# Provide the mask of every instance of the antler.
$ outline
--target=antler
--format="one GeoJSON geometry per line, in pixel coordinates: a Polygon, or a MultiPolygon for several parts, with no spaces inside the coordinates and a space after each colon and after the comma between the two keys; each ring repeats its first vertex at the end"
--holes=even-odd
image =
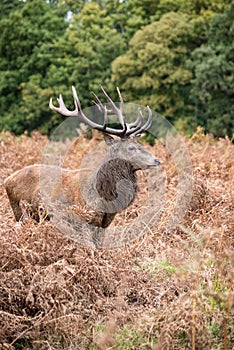
{"type": "Polygon", "coordinates": [[[120,101],[120,105],[119,109],[106,92],[102,86],[101,87],[102,92],[106,100],[109,104],[111,108],[107,110],[107,108],[94,93],[92,93],[95,99],[95,103],[98,109],[103,112],[104,118],[103,125],[98,124],[92,121],[86,117],[81,107],[81,104],[74,86],[72,86],[72,90],[74,101],[75,109],[72,111],[68,110],[64,103],[61,93],[57,100],[59,105],[59,107],[54,106],[51,97],[49,105],[51,109],[65,116],[70,116],[79,117],[81,121],[93,128],[109,134],[116,135],[122,138],[126,138],[132,136],[136,136],[149,129],[152,123],[152,112],[147,105],[148,114],[148,118],[145,124],[141,109],[138,109],[138,116],[135,122],[131,123],[126,123],[123,114],[123,107],[124,103],[120,92],[118,88],[117,89],[120,101]],[[119,122],[123,128],[120,129],[115,129],[107,126],[108,124],[108,115],[112,115],[115,114],[118,118],[119,122]]]}

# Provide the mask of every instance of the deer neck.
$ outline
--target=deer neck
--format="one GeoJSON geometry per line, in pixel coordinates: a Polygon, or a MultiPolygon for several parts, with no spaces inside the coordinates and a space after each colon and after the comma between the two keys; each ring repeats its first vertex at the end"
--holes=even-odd
{"type": "Polygon", "coordinates": [[[110,201],[115,200],[118,196],[118,186],[126,186],[126,195],[130,195],[134,198],[136,194],[138,189],[137,184],[137,177],[134,168],[130,162],[124,159],[117,158],[108,160],[101,166],[96,175],[96,189],[101,198],[105,199],[106,201],[110,201]]]}

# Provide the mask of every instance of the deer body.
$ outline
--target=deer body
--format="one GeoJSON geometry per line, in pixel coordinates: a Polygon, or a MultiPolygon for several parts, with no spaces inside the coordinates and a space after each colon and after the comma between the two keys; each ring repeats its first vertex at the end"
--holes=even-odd
{"type": "Polygon", "coordinates": [[[38,164],[33,164],[17,171],[6,179],[4,183],[6,190],[16,221],[20,220],[23,213],[20,204],[21,201],[25,201],[32,206],[32,210],[37,214],[39,207],[42,203],[42,197],[40,191],[40,187],[41,185],[40,180],[44,170],[47,174],[46,179],[50,177],[53,179],[53,183],[50,187],[51,193],[48,193],[50,199],[55,201],[58,200],[64,202],[64,197],[71,204],[78,203],[77,198],[80,198],[79,193],[79,188],[77,188],[77,181],[78,171],[74,170],[62,169],[58,167],[38,164]],[[55,180],[57,176],[53,176],[57,174],[61,174],[61,181],[55,180]]]}
{"type": "MultiPolygon", "coordinates": [[[[77,212],[88,223],[99,227],[106,228],[112,221],[117,213],[126,208],[131,204],[136,196],[138,188],[136,171],[156,167],[161,163],[142,146],[130,137],[131,133],[135,135],[145,130],[150,126],[152,117],[149,112],[149,119],[143,126],[143,117],[140,111],[136,122],[131,124],[126,124],[122,114],[122,105],[119,110],[103,89],[103,93],[112,107],[112,110],[107,110],[106,106],[103,106],[98,98],[94,95],[98,103],[98,107],[104,112],[104,123],[103,127],[88,120],[82,110],[75,89],[73,88],[74,99],[76,110],[72,112],[66,109],[61,96],[58,100],[60,107],[54,107],[50,101],[50,107],[56,111],[66,116],[81,115],[81,119],[94,128],[104,132],[104,138],[108,148],[108,154],[98,169],[93,172],[85,184],[80,181],[81,176],[87,169],[70,170],[48,165],[35,164],[19,170],[7,178],[4,183],[9,200],[16,220],[19,221],[23,213],[19,202],[24,201],[30,204],[32,211],[36,213],[36,218],[38,219],[39,207],[45,205],[43,198],[45,193],[50,203],[57,203],[64,204],[68,211],[77,212]],[[107,114],[113,112],[118,115],[119,120],[123,128],[122,130],[109,128],[106,123],[108,123],[107,114]],[[110,133],[119,137],[118,139],[111,137],[110,133]],[[89,212],[89,215],[82,214],[89,212]]],[[[120,100],[122,104],[122,99],[120,94],[120,100]]]]}

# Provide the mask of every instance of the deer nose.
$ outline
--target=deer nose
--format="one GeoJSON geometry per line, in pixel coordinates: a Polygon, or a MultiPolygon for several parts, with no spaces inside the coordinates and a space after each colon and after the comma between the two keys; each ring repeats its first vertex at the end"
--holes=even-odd
{"type": "Polygon", "coordinates": [[[160,161],[159,160],[155,158],[154,162],[156,166],[159,166],[160,165],[160,161]]]}

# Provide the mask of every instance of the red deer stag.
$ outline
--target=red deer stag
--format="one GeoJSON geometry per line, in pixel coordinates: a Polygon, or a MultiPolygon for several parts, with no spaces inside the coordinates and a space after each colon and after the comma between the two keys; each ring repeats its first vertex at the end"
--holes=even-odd
{"type": "MultiPolygon", "coordinates": [[[[72,87],[75,109],[71,111],[67,109],[61,96],[57,99],[59,107],[53,105],[52,98],[50,101],[50,108],[66,117],[78,117],[80,121],[94,129],[101,131],[104,135],[104,139],[109,149],[108,154],[101,166],[97,169],[93,175],[88,188],[83,189],[81,183],[79,186],[79,177],[82,169],[75,170],[63,169],[55,166],[35,164],[24,168],[14,173],[5,180],[5,186],[13,212],[17,221],[21,220],[22,214],[21,201],[29,203],[34,212],[38,213],[40,203],[43,202],[40,191],[40,178],[41,170],[45,171],[50,178],[51,184],[51,190],[47,183],[47,191],[56,193],[54,200],[64,202],[68,205],[68,209],[73,207],[82,208],[88,207],[92,208],[90,216],[84,218],[85,221],[95,226],[106,228],[112,221],[117,213],[131,204],[136,196],[138,189],[136,171],[156,167],[161,163],[140,144],[136,142],[136,137],[150,128],[152,121],[152,112],[148,106],[148,117],[145,123],[141,110],[139,109],[136,121],[132,123],[126,123],[123,113],[123,99],[117,88],[120,100],[119,108],[114,103],[103,88],[101,88],[108,105],[108,109],[94,93],[95,103],[104,116],[103,126],[87,118],[82,109],[75,88],[72,87]],[[121,126],[120,130],[108,126],[108,115],[116,115],[121,126]],[[62,177],[58,184],[52,183],[56,181],[54,175],[59,168],[62,177]],[[111,135],[117,136],[114,139],[111,135]],[[86,193],[85,197],[81,193],[86,193]]],[[[52,199],[52,193],[48,194],[52,199]]]]}

